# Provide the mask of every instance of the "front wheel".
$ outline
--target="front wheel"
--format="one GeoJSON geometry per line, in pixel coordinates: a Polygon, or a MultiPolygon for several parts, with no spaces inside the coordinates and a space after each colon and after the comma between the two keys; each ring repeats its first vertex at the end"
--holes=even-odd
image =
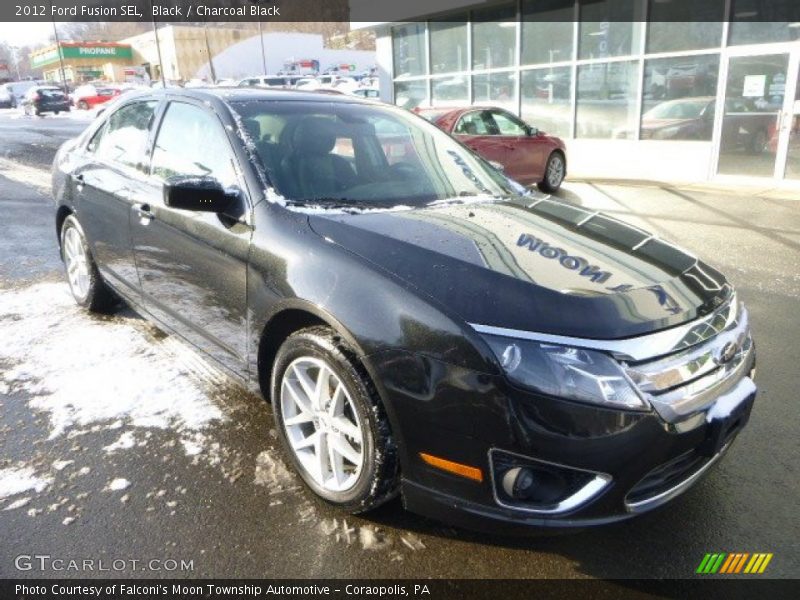
{"type": "Polygon", "coordinates": [[[88,110],[89,108],[89,106],[87,102],[83,100],[82,100],[78,102],[77,107],[82,110],[88,110]]]}
{"type": "Polygon", "coordinates": [[[560,187],[566,174],[565,161],[564,156],[558,151],[551,153],[546,164],[544,179],[538,183],[538,187],[543,191],[549,193],[555,193],[560,187]]]}
{"type": "Polygon", "coordinates": [[[398,489],[397,454],[386,414],[375,389],[365,370],[352,351],[334,331],[327,327],[313,327],[298,331],[289,337],[280,348],[272,372],[272,400],[277,429],[286,455],[306,484],[316,495],[345,512],[352,514],[372,509],[393,497],[398,489]]]}
{"type": "Polygon", "coordinates": [[[93,312],[107,312],[114,304],[116,299],[114,295],[104,282],[90,253],[85,237],[79,223],[75,217],[71,215],[65,219],[61,231],[61,244],[62,258],[65,264],[69,286],[75,302],[93,312]]]}

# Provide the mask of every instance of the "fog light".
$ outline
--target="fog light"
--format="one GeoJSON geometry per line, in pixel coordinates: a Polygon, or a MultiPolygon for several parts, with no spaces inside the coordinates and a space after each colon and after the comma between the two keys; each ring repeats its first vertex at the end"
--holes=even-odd
{"type": "Polygon", "coordinates": [[[592,500],[604,490],[611,481],[611,477],[605,474],[593,472],[547,462],[492,448],[490,452],[490,463],[492,471],[492,480],[496,501],[501,505],[508,508],[515,508],[543,514],[555,514],[567,512],[592,500]]]}
{"type": "Polygon", "coordinates": [[[502,481],[503,489],[508,496],[515,499],[528,499],[531,495],[536,481],[534,475],[529,469],[521,467],[516,467],[507,471],[504,475],[502,481]]]}

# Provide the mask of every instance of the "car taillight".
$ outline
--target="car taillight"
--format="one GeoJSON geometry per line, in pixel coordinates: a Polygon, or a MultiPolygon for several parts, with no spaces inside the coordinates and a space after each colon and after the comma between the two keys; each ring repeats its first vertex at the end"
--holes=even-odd
{"type": "Polygon", "coordinates": [[[33,100],[36,101],[38,101],[42,99],[41,95],[37,94],[33,96],[33,100]]]}

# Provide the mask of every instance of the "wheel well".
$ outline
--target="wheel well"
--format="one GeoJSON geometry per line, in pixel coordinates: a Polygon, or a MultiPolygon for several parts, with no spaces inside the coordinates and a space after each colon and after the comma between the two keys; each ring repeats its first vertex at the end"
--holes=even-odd
{"type": "Polygon", "coordinates": [[[312,313],[299,309],[287,309],[272,317],[265,327],[260,338],[257,361],[259,377],[259,384],[263,398],[269,401],[271,396],[270,381],[273,362],[281,345],[293,332],[312,326],[331,326],[327,322],[312,313]]]}
{"type": "Polygon", "coordinates": [[[60,249],[61,241],[61,229],[66,218],[71,214],[72,214],[72,210],[66,206],[61,205],[58,209],[56,217],[56,232],[58,243],[60,249]]]}

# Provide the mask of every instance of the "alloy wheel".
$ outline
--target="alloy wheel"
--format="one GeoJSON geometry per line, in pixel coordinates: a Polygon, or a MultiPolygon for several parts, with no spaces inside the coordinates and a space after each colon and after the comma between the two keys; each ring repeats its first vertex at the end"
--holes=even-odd
{"type": "Polygon", "coordinates": [[[564,173],[564,166],[563,161],[558,154],[554,154],[550,160],[547,169],[547,179],[548,183],[552,188],[556,188],[561,184],[564,173]]]}
{"type": "Polygon", "coordinates": [[[303,356],[293,361],[285,370],[281,383],[280,406],[283,425],[291,450],[302,467],[318,486],[330,492],[346,492],[356,485],[365,462],[362,426],[356,408],[345,385],[325,361],[309,356],[303,356]]]}
{"type": "Polygon", "coordinates": [[[64,256],[67,272],[69,282],[75,296],[81,299],[85,298],[89,292],[90,280],[88,259],[80,233],[75,227],[69,227],[65,233],[63,245],[64,245],[64,256]]]}

